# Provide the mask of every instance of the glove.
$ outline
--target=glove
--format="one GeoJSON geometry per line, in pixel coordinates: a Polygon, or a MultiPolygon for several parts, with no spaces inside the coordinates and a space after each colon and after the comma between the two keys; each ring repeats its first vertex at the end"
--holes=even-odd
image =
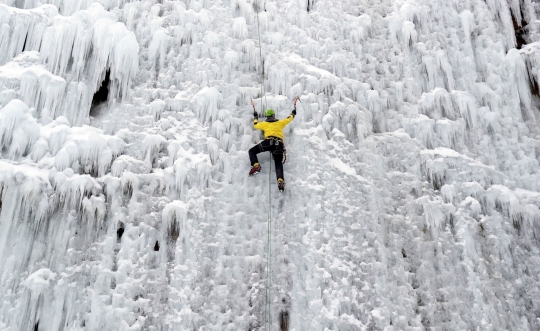
{"type": "Polygon", "coordinates": [[[295,108],[292,112],[292,115],[295,116],[296,116],[296,110],[295,108]]]}
{"type": "Polygon", "coordinates": [[[254,114],[253,114],[255,118],[258,118],[258,114],[255,110],[254,114]]]}

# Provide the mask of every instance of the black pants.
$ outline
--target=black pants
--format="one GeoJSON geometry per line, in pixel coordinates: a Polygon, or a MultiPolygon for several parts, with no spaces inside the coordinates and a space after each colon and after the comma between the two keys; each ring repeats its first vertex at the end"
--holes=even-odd
{"type": "Polygon", "coordinates": [[[264,140],[250,149],[249,152],[250,161],[252,166],[258,162],[257,154],[269,151],[273,155],[275,164],[277,179],[281,178],[284,180],[283,164],[282,163],[285,148],[283,142],[277,139],[270,138],[264,140]]]}

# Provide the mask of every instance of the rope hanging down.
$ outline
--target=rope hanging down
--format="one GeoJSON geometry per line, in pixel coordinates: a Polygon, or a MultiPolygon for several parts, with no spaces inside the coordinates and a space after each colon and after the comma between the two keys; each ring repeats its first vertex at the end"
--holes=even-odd
{"type": "Polygon", "coordinates": [[[258,35],[260,56],[261,68],[261,76],[260,80],[261,90],[261,108],[259,109],[266,109],[267,103],[266,95],[264,85],[264,64],[262,56],[262,46],[260,30],[259,10],[260,10],[259,4],[259,0],[256,0],[256,4],[257,10],[256,14],[257,22],[257,29],[258,35]],[[263,105],[263,95],[264,97],[264,108],[263,105]]]}
{"type": "MultiPolygon", "coordinates": [[[[269,330],[271,327],[270,311],[269,288],[271,284],[271,237],[271,187],[270,183],[271,181],[272,165],[270,161],[269,177],[268,188],[268,202],[269,206],[268,213],[268,218],[267,225],[268,223],[267,236],[267,260],[266,275],[265,294],[266,296],[264,324],[265,326],[265,330],[269,330]]],[[[258,0],[256,0],[257,14],[256,12],[257,22],[257,26],[259,45],[260,56],[261,66],[261,76],[260,80],[261,90],[261,109],[266,109],[267,103],[266,95],[264,85],[264,64],[262,56],[262,46],[260,30],[260,25],[259,14],[260,8],[258,0]],[[263,106],[263,95],[265,104],[263,108],[263,106]]]]}

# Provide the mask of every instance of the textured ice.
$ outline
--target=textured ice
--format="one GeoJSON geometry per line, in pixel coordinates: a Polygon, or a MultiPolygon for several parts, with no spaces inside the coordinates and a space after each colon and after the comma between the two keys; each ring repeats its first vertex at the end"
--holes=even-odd
{"type": "Polygon", "coordinates": [[[435,0],[365,1],[295,0],[287,1],[35,0],[0,0],[0,330],[264,330],[265,313],[273,330],[540,330],[540,132],[538,128],[540,64],[539,3],[528,0],[435,0]],[[252,98],[260,114],[266,107],[275,109],[280,118],[290,115],[296,95],[298,115],[285,130],[287,161],[285,165],[286,193],[279,195],[269,155],[261,155],[262,173],[250,179],[247,150],[262,138],[252,126],[252,98]],[[272,219],[270,254],[267,250],[268,214],[272,219]],[[270,278],[268,315],[266,311],[266,277],[270,278]]]}
{"type": "MultiPolygon", "coordinates": [[[[80,125],[88,115],[93,95],[99,88],[107,71],[111,73],[112,100],[125,98],[131,83],[137,73],[139,66],[138,61],[139,45],[133,32],[128,30],[123,23],[117,22],[118,18],[114,13],[105,10],[101,4],[93,3],[83,10],[77,11],[70,16],[59,15],[57,7],[50,5],[45,5],[26,11],[0,4],[0,24],[2,28],[0,35],[0,65],[10,61],[22,52],[29,51],[40,51],[35,56],[45,67],[55,79],[45,79],[46,75],[40,70],[26,70],[27,74],[21,77],[20,97],[25,101],[32,101],[39,112],[45,109],[51,112],[49,116],[67,115],[74,124],[80,125]],[[46,87],[54,89],[55,93],[35,93],[46,87]],[[57,104],[49,105],[46,99],[53,99],[57,104]],[[67,108],[61,114],[56,108],[67,108]]],[[[24,53],[18,62],[29,62],[24,53]]],[[[23,6],[28,6],[26,1],[23,6]]],[[[0,76],[1,82],[4,78],[0,76]]]]}

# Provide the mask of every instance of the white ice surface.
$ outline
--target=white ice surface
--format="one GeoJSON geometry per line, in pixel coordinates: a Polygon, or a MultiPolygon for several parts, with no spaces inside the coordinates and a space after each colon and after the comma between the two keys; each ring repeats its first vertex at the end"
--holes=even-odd
{"type": "Polygon", "coordinates": [[[539,2],[528,0],[290,0],[286,1],[208,0],[0,0],[0,330],[264,330],[266,278],[272,279],[269,291],[271,330],[540,330],[540,144],[539,115],[540,67],[539,2]],[[279,117],[289,116],[295,96],[300,97],[296,119],[284,130],[288,161],[285,165],[286,193],[279,194],[269,156],[261,154],[262,174],[250,179],[247,150],[262,138],[252,127],[252,104],[275,109],[279,117]],[[108,101],[99,104],[91,101],[108,76],[108,101]],[[267,220],[271,214],[271,255],[267,251],[267,220]],[[259,47],[258,22],[261,30],[262,59],[259,47]],[[266,95],[260,94],[261,73],[266,95]]]}

